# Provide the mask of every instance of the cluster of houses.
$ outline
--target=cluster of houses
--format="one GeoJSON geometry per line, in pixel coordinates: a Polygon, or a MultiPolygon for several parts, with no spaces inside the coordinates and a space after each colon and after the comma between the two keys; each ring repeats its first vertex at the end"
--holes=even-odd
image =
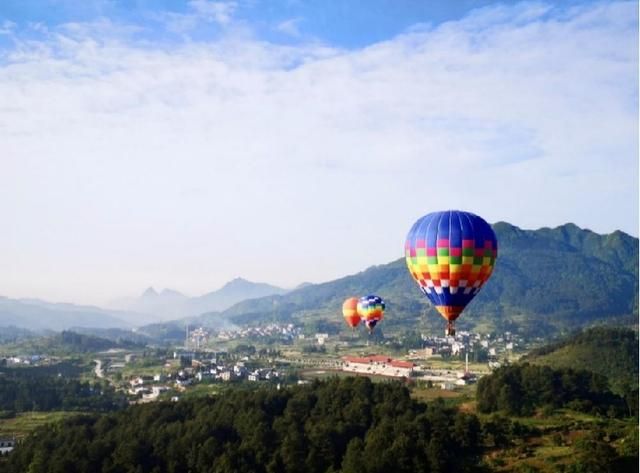
{"type": "Polygon", "coordinates": [[[467,369],[463,371],[459,371],[443,369],[425,369],[423,368],[416,372],[416,379],[422,381],[433,383],[434,385],[438,385],[445,390],[452,390],[458,387],[477,382],[478,376],[467,369]]]}
{"type": "Polygon", "coordinates": [[[483,335],[464,331],[458,331],[455,336],[433,337],[422,335],[424,350],[421,354],[414,350],[411,354],[416,354],[423,355],[427,357],[435,355],[448,355],[457,356],[482,350],[486,352],[487,357],[494,358],[513,351],[523,344],[523,340],[517,335],[510,332],[506,332],[502,335],[494,336],[490,334],[483,335]]]}
{"type": "Polygon", "coordinates": [[[264,368],[248,369],[244,361],[238,361],[231,365],[214,365],[197,371],[187,368],[178,372],[179,378],[185,377],[182,386],[187,385],[189,379],[194,379],[200,382],[207,381],[221,381],[226,382],[236,380],[261,381],[268,380],[272,380],[280,377],[280,373],[274,368],[264,368]]]}
{"type": "Polygon", "coordinates": [[[259,381],[267,381],[280,378],[281,374],[276,368],[257,368],[251,369],[247,366],[248,356],[242,360],[226,363],[201,352],[174,352],[174,358],[180,358],[180,368],[177,372],[169,374],[156,374],[152,376],[135,376],[128,381],[129,385],[128,394],[140,396],[143,401],[152,401],[158,398],[160,394],[171,389],[184,390],[189,386],[195,383],[212,382],[218,381],[227,382],[236,380],[259,381]]]}
{"type": "MultiPolygon", "coordinates": [[[[210,335],[208,331],[202,327],[199,327],[188,333],[187,341],[191,343],[191,346],[195,346],[197,348],[203,346],[208,342],[210,335]]],[[[188,332],[188,326],[187,329],[188,332]]]]}
{"type": "Polygon", "coordinates": [[[51,364],[56,363],[59,359],[44,355],[27,355],[23,356],[11,356],[4,358],[0,358],[0,366],[38,366],[51,364]]]}
{"type": "Polygon", "coordinates": [[[291,324],[282,324],[272,323],[263,326],[255,327],[247,327],[229,330],[225,330],[221,331],[217,334],[217,338],[221,340],[229,340],[254,337],[260,338],[267,337],[276,337],[288,340],[292,340],[301,334],[301,328],[291,324]]]}

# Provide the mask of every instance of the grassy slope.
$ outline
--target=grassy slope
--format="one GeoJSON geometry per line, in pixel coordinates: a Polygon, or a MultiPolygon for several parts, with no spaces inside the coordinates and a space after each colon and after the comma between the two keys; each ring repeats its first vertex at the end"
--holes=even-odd
{"type": "Polygon", "coordinates": [[[63,411],[54,411],[52,412],[30,412],[18,413],[15,417],[5,418],[0,418],[0,437],[10,437],[15,436],[21,438],[27,435],[38,427],[47,423],[56,422],[66,417],[81,414],[76,411],[71,412],[63,411]]]}
{"type": "Polygon", "coordinates": [[[638,338],[636,333],[629,329],[606,327],[599,327],[590,329],[543,349],[535,350],[522,360],[530,363],[550,366],[554,368],[565,368],[588,369],[608,377],[612,388],[619,393],[624,383],[637,386],[639,369],[638,368],[638,338]]]}

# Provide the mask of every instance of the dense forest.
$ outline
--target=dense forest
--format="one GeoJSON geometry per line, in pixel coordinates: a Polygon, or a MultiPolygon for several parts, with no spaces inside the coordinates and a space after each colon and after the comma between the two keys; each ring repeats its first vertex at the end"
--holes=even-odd
{"type": "MultiPolygon", "coordinates": [[[[237,472],[383,473],[388,472],[489,472],[497,464],[485,462],[490,452],[527,451],[526,442],[542,435],[539,430],[499,413],[475,415],[448,405],[439,399],[425,404],[412,399],[408,387],[398,382],[375,383],[364,377],[338,379],[281,389],[268,388],[228,390],[218,396],[132,406],[112,413],[80,415],[41,427],[28,436],[1,466],[8,472],[52,473],[237,472]]],[[[553,471],[578,473],[627,471],[637,464],[637,431],[626,434],[608,432],[605,423],[582,434],[572,448],[575,455],[570,464],[559,464],[553,471]],[[630,435],[627,448],[615,449],[611,441],[621,435],[630,435]]],[[[486,378],[493,382],[500,380],[513,386],[513,371],[503,370],[486,378]]],[[[539,401],[529,401],[524,407],[511,404],[495,406],[503,410],[523,413],[539,401]]],[[[493,410],[482,405],[486,400],[479,395],[478,406],[485,410],[493,410]]],[[[524,370],[541,368],[526,366],[509,368],[524,370]]],[[[573,381],[579,385],[584,381],[579,374],[573,381]]],[[[610,401],[606,400],[595,404],[599,409],[610,401]]],[[[525,399],[536,391],[521,392],[525,399]]],[[[617,409],[619,397],[610,404],[617,409]]]]}
{"type": "Polygon", "coordinates": [[[372,383],[368,378],[346,378],[285,389],[233,390],[216,397],[170,403],[164,402],[132,407],[120,412],[104,415],[87,415],[66,420],[61,424],[43,427],[27,438],[11,456],[7,465],[8,472],[243,472],[335,472],[354,473],[479,471],[479,454],[483,446],[506,446],[514,436],[526,435],[526,428],[503,418],[482,422],[474,415],[458,411],[439,402],[424,404],[412,400],[406,387],[398,383],[372,383]]]}
{"type": "Polygon", "coordinates": [[[486,413],[501,411],[510,415],[532,415],[537,408],[556,408],[567,407],[573,410],[613,417],[625,417],[638,414],[638,402],[637,390],[629,392],[626,398],[615,394],[609,389],[607,377],[585,370],[574,370],[569,368],[555,369],[545,366],[530,365],[525,363],[501,368],[491,375],[481,378],[478,383],[477,391],[478,411],[486,413]]]}
{"type": "Polygon", "coordinates": [[[20,412],[29,411],[75,410],[84,411],[108,411],[124,407],[127,403],[126,397],[122,394],[115,392],[114,388],[105,383],[93,383],[61,377],[21,377],[4,375],[0,377],[0,411],[20,412]]]}
{"type": "Polygon", "coordinates": [[[127,404],[126,396],[122,393],[116,392],[114,387],[105,382],[93,382],[83,381],[79,378],[85,370],[81,363],[72,361],[67,361],[51,365],[23,367],[9,367],[0,365],[0,411],[16,412],[33,411],[73,410],[84,411],[107,411],[122,408],[127,404]]]}

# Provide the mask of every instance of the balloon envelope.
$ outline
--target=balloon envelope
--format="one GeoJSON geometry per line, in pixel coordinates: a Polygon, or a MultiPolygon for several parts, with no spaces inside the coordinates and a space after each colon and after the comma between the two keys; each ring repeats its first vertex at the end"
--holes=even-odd
{"type": "Polygon", "coordinates": [[[358,313],[362,318],[365,324],[369,328],[370,332],[383,317],[385,306],[383,299],[375,295],[367,295],[359,299],[357,306],[358,313]]]}
{"type": "Polygon", "coordinates": [[[405,255],[408,269],[422,291],[444,318],[451,322],[457,318],[491,275],[497,256],[497,240],[492,228],[485,220],[473,213],[452,210],[431,213],[424,216],[415,222],[408,234],[405,245],[405,255]]]}
{"type": "Polygon", "coordinates": [[[352,297],[345,300],[342,307],[343,316],[346,322],[350,327],[355,328],[359,324],[361,320],[361,316],[359,315],[357,310],[358,298],[352,297]]]}

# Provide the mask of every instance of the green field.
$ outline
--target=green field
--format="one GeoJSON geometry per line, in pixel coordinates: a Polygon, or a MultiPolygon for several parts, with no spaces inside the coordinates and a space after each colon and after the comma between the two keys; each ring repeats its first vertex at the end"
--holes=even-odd
{"type": "Polygon", "coordinates": [[[457,402],[467,398],[467,394],[460,390],[444,390],[437,387],[431,388],[413,388],[411,391],[412,398],[424,402],[428,402],[440,398],[447,400],[455,399],[457,402]]]}
{"type": "Polygon", "coordinates": [[[0,418],[0,437],[14,437],[21,438],[27,435],[38,427],[47,423],[56,422],[67,417],[75,415],[80,415],[83,413],[64,411],[56,411],[54,412],[36,412],[20,413],[11,418],[0,418]]]}
{"type": "MultiPolygon", "coordinates": [[[[358,376],[358,373],[348,372],[337,370],[322,368],[314,368],[310,369],[300,370],[298,373],[303,380],[310,380],[317,379],[321,380],[329,378],[344,378],[358,376]]],[[[361,374],[360,376],[365,376],[375,382],[383,382],[400,381],[400,379],[386,376],[378,375],[361,374]]]]}

